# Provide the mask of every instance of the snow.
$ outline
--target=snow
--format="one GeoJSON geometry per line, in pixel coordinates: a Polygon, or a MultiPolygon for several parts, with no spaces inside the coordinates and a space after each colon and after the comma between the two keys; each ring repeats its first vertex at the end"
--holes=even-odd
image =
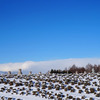
{"type": "Polygon", "coordinates": [[[47,92],[51,93],[55,98],[57,100],[57,96],[56,98],[55,93],[59,94],[63,93],[62,94],[66,96],[61,99],[64,100],[65,100],[67,96],[68,93],[68,96],[73,96],[75,98],[80,98],[80,100],[82,96],[85,96],[85,99],[88,99],[92,97],[95,100],[100,100],[100,97],[96,97],[95,93],[91,93],[87,94],[85,91],[85,89],[81,88],[85,85],[84,84],[78,85],[78,82],[83,82],[87,81],[91,84],[86,86],[85,86],[90,92],[90,88],[94,88],[96,93],[100,93],[100,89],[98,92],[97,89],[98,88],[100,88],[100,77],[97,76],[100,76],[100,73],[89,73],[85,75],[83,74],[56,74],[58,75],[54,74],[47,74],[49,75],[43,74],[35,74],[28,76],[30,75],[24,75],[17,77],[19,76],[13,75],[12,74],[12,78],[8,77],[6,76],[8,75],[1,75],[0,77],[0,90],[2,90],[1,88],[2,88],[6,89],[2,92],[0,92],[0,97],[3,97],[4,95],[5,100],[7,100],[8,97],[13,98],[13,100],[21,99],[22,100],[43,100],[50,99],[49,96],[48,94],[47,96],[47,92]],[[61,89],[57,90],[54,88],[53,87],[50,91],[47,87],[52,85],[50,85],[51,83],[54,87],[58,84],[60,86],[61,86],[61,82],[60,84],[59,81],[63,81],[62,82],[67,89],[68,86],[72,86],[75,90],[75,92],[71,92],[71,90],[68,90],[66,91],[60,87],[60,88],[61,89]],[[44,93],[46,93],[46,99],[44,96],[42,99],[42,94],[40,93],[38,93],[38,96],[33,95],[33,91],[37,91],[38,88],[34,85],[39,82],[40,83],[40,87],[39,87],[41,92],[44,93]],[[26,82],[30,83],[31,80],[33,85],[29,88],[28,86],[25,86],[24,82],[26,82]],[[15,81],[15,82],[14,84],[10,86],[10,84],[8,84],[3,83],[7,81],[8,79],[11,83],[11,81],[15,81]],[[69,79],[72,81],[67,84],[65,84],[65,82],[68,78],[69,79]],[[48,86],[44,89],[42,89],[42,84],[46,84],[48,86]],[[20,83],[20,82],[24,85],[20,86],[16,86],[15,84],[16,83],[20,83]],[[75,79],[78,80],[77,83],[72,85],[72,83],[75,79]],[[76,88],[77,85],[83,92],[81,93],[79,93],[79,89],[76,88]],[[49,79],[53,80],[56,82],[50,81],[52,82],[46,81],[49,79]],[[7,92],[7,88],[8,89],[12,90],[10,92],[7,92]],[[13,90],[16,90],[17,92],[17,94],[12,92],[14,91],[13,90]],[[97,85],[93,84],[93,82],[96,82],[97,85]],[[24,92],[24,94],[22,95],[19,93],[24,92]],[[26,96],[28,90],[29,94],[27,95],[26,96]],[[31,78],[29,79],[27,81],[27,78],[31,78]],[[9,89],[12,87],[14,89],[9,89]],[[1,81],[3,78],[3,82],[1,81]],[[22,89],[25,88],[24,90],[22,89]]]}
{"type": "Polygon", "coordinates": [[[14,72],[15,70],[15,73],[18,69],[22,69],[25,74],[28,74],[29,71],[32,71],[34,73],[42,72],[45,73],[50,70],[53,69],[65,69],[65,68],[69,69],[71,65],[72,66],[74,64],[79,67],[83,66],[85,67],[88,63],[89,65],[89,63],[93,65],[95,64],[99,65],[97,64],[100,64],[100,58],[76,58],[72,59],[62,59],[58,60],[44,61],[37,61],[39,62],[29,61],[17,63],[8,63],[0,64],[0,71],[9,71],[14,72]]]}

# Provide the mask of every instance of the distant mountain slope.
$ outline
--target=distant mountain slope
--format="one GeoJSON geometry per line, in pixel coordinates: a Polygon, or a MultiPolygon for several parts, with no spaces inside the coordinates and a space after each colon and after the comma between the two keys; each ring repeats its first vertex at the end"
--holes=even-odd
{"type": "Polygon", "coordinates": [[[17,70],[21,68],[21,70],[22,68],[24,73],[29,73],[27,72],[32,71],[34,73],[43,72],[47,72],[48,70],[55,69],[65,69],[66,67],[69,68],[74,64],[80,67],[86,66],[88,63],[93,64],[100,64],[100,59],[98,58],[79,58],[77,59],[65,59],[59,60],[45,61],[36,62],[30,61],[25,62],[21,63],[14,63],[0,64],[0,69],[1,73],[3,70],[4,72],[7,71],[19,71],[17,70]]]}

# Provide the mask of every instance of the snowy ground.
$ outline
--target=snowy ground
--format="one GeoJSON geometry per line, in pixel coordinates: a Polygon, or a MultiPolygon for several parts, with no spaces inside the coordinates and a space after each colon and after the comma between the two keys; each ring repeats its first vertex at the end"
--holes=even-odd
{"type": "Polygon", "coordinates": [[[77,100],[100,100],[100,73],[94,73],[96,74],[91,73],[87,74],[53,74],[47,73],[49,74],[43,74],[39,73],[41,74],[23,75],[19,76],[15,75],[11,75],[9,76],[5,75],[1,75],[0,78],[0,100],[46,100],[50,99],[57,100],[70,100],[68,99],[77,100]]]}

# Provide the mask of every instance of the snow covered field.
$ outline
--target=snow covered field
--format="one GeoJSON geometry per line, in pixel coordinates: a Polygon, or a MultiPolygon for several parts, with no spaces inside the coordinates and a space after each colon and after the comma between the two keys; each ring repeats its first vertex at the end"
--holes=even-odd
{"type": "Polygon", "coordinates": [[[84,74],[86,73],[74,74],[52,74],[48,73],[44,74],[40,73],[39,74],[25,75],[0,75],[0,100],[46,100],[50,99],[57,100],[92,100],[100,100],[100,73],[92,73],[84,74]]]}

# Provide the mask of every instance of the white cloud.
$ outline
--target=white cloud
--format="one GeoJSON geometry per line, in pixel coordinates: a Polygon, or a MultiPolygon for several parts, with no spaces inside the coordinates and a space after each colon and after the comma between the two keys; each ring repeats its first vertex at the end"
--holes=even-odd
{"type": "Polygon", "coordinates": [[[80,58],[74,59],[76,58],[72,59],[63,59],[59,60],[47,61],[42,61],[38,62],[28,61],[21,63],[12,63],[0,64],[0,71],[16,71],[21,68],[22,70],[23,68],[23,72],[28,73],[26,72],[32,71],[33,73],[37,73],[41,71],[42,72],[47,72],[48,70],[55,69],[65,69],[66,66],[68,68],[74,64],[78,66],[86,66],[88,63],[93,64],[100,64],[100,58],[80,58]]]}

